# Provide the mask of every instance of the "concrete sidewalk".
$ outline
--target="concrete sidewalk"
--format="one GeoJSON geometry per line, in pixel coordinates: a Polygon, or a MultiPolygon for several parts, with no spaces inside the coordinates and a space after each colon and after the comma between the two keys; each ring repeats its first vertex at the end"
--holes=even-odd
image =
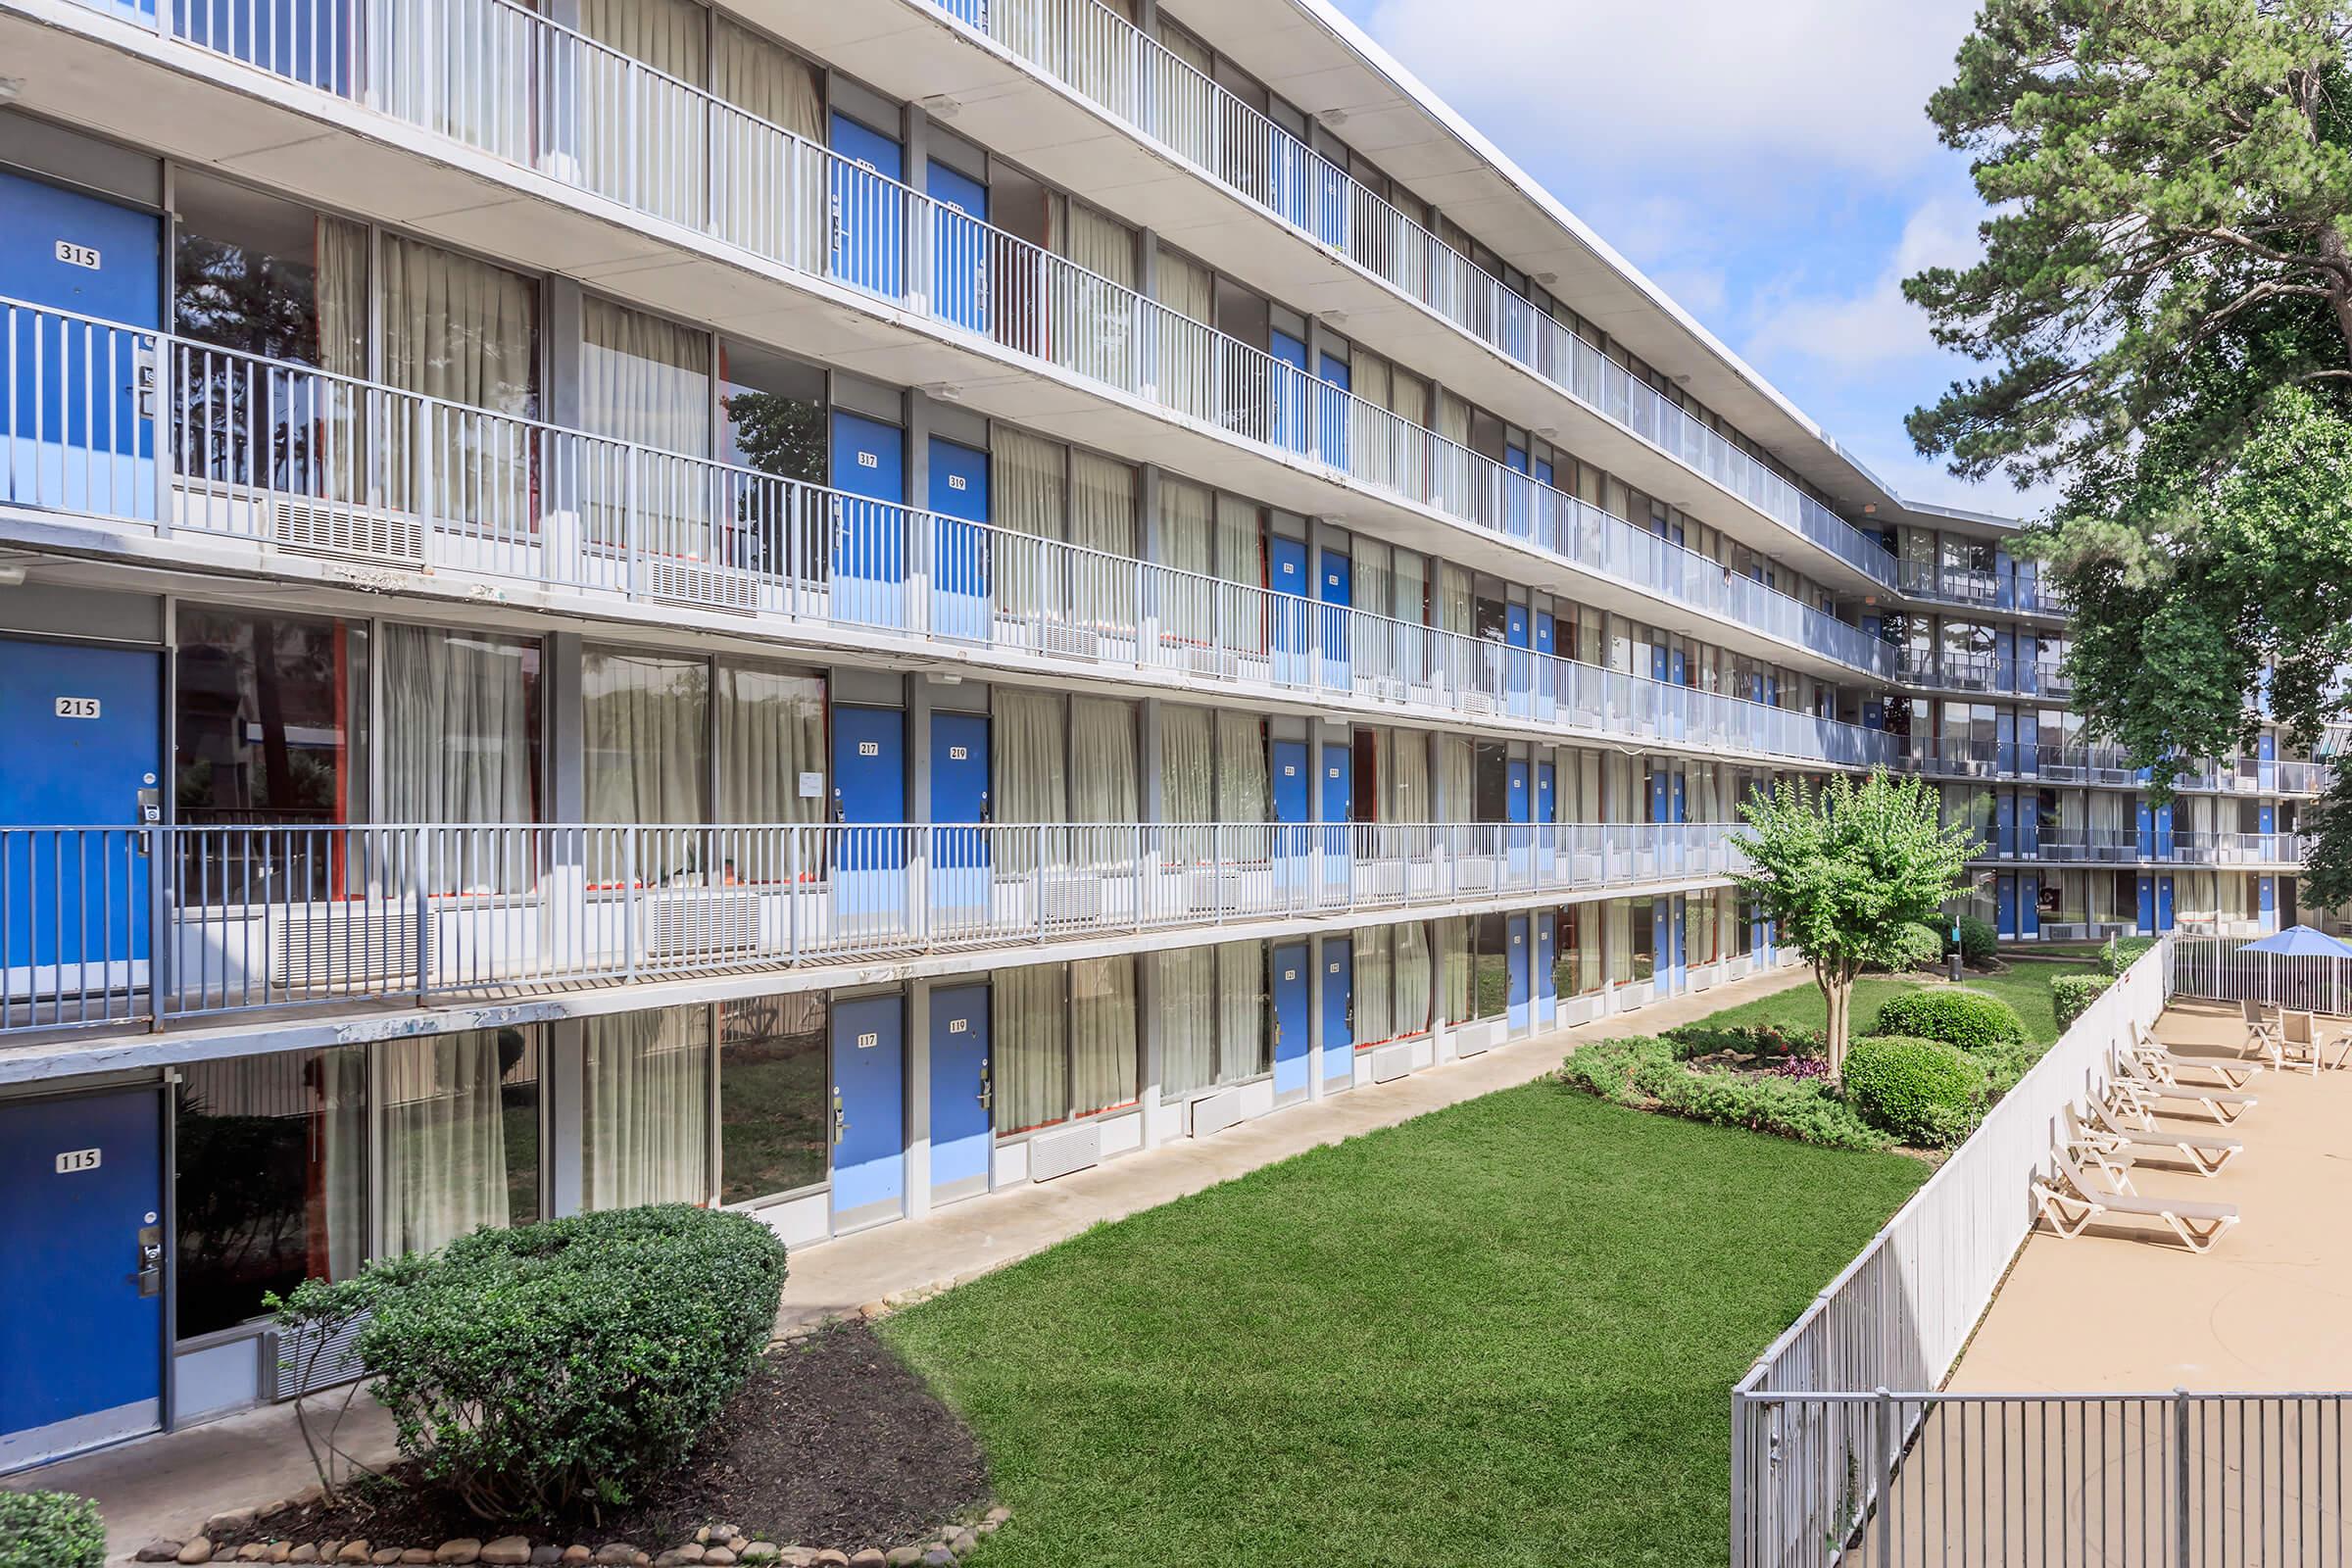
{"type": "MultiPolygon", "coordinates": [[[[1656,1031],[1811,981],[1808,969],[1778,970],[1509,1045],[1246,1123],[1202,1140],[1183,1140],[1056,1180],[960,1203],[916,1220],[886,1225],[795,1253],[778,1320],[783,1334],[834,1317],[914,1299],[1033,1254],[1095,1225],[1147,1209],[1306,1151],[1538,1078],[1555,1067],[1567,1047],[1616,1035],[1656,1031]]],[[[68,1460],[11,1478],[10,1486],[56,1488],[97,1499],[107,1522],[110,1557],[122,1557],[159,1536],[182,1539],[214,1511],[291,1496],[316,1479],[289,1406],[272,1406],[68,1460]]],[[[395,1452],[389,1416],[362,1394],[343,1434],[343,1446],[367,1463],[386,1463],[395,1452]]]]}

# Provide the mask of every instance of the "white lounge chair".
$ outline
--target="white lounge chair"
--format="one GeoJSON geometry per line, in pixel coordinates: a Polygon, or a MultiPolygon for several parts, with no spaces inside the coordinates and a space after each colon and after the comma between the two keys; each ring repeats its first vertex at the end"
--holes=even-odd
{"type": "Polygon", "coordinates": [[[2282,1058],[2308,1062],[2311,1073],[2316,1077],[2322,1067],[2324,1051],[2331,1044],[2334,1048],[2334,1059],[2327,1065],[2341,1068],[2348,1053],[2352,1051],[2352,1027],[2341,1029],[2333,1040],[2326,1039],[2319,1021],[2312,1012],[2300,1010],[2282,1010],[2280,1017],[2280,1037],[2275,1051],[2282,1058]]]}
{"type": "Polygon", "coordinates": [[[2135,1052],[2120,1049],[2114,1054],[2113,1076],[2125,1092],[2134,1096],[2151,1111],[2154,1103],[2168,1101],[2194,1103],[2220,1123],[2228,1123],[2259,1102],[2254,1095],[2201,1085],[2182,1083],[2143,1060],[2135,1052]]]}
{"type": "Polygon", "coordinates": [[[2192,1252],[2203,1253],[2240,1217],[2234,1204],[2192,1201],[2111,1191],[2093,1182],[2071,1152],[2062,1145],[2052,1148],[2053,1173],[2049,1180],[2035,1179],[2032,1187],[2037,1203],[2037,1218],[2047,1216],[2058,1235],[2072,1239],[2091,1223],[2109,1214],[2161,1218],[2192,1252]]]}
{"type": "Polygon", "coordinates": [[[2138,1118],[2146,1124],[2134,1127],[2107,1105],[2091,1102],[2079,1117],[2075,1107],[2069,1106],[2067,1112],[2070,1133],[2079,1129],[2083,1136],[2112,1140],[2112,1148],[2118,1152],[2131,1148],[2179,1152],[2202,1175],[2213,1176],[2245,1148],[2239,1140],[2204,1135],[2176,1133],[2155,1127],[2152,1118],[2138,1118]]]}
{"type": "Polygon", "coordinates": [[[2171,1082],[2183,1072],[2209,1074],[2223,1088],[2234,1091],[2242,1089],[2263,1071],[2263,1064],[2185,1056],[2175,1054],[2150,1032],[2144,1029],[2139,1032],[2133,1051],[2161,1079],[2171,1082]]]}
{"type": "Polygon", "coordinates": [[[2240,1056],[2259,1053],[2268,1056],[2274,1065],[2279,1065],[2278,1053],[2280,1025],[2278,1019],[2269,1015],[2264,1004],[2254,999],[2241,999],[2241,1014],[2247,1030],[2246,1038],[2240,1049],[2240,1056]]]}

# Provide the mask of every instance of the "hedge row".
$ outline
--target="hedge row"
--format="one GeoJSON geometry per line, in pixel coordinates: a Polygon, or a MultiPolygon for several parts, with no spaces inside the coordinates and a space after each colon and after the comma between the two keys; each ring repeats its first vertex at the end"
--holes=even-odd
{"type": "Polygon", "coordinates": [[[1562,1081],[1611,1102],[1641,1108],[1658,1108],[1692,1120],[1764,1132],[1825,1147],[1864,1151],[1884,1150],[1890,1140],[1871,1128],[1820,1079],[1787,1077],[1749,1078],[1724,1071],[1691,1069],[1677,1059],[1672,1042],[1648,1038],[1622,1038],[1585,1044],[1565,1059],[1562,1081]]]}

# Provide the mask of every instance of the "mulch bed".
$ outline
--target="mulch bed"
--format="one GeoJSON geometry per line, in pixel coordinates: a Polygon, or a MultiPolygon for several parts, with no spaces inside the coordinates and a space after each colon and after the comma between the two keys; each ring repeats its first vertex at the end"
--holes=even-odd
{"type": "MultiPolygon", "coordinates": [[[[692,1539],[698,1527],[723,1521],[755,1539],[848,1550],[918,1540],[989,1496],[986,1461],[966,1427],[858,1320],[824,1329],[769,1352],[687,1462],[628,1506],[560,1518],[485,1522],[444,1493],[416,1486],[374,1483],[335,1507],[313,1505],[279,1511],[215,1543],[217,1560],[246,1542],[351,1540],[431,1548],[447,1539],[523,1535],[536,1542],[595,1544],[624,1541],[654,1552],[692,1539]]],[[[412,1481],[414,1468],[404,1463],[388,1472],[393,1484],[412,1481]]]]}

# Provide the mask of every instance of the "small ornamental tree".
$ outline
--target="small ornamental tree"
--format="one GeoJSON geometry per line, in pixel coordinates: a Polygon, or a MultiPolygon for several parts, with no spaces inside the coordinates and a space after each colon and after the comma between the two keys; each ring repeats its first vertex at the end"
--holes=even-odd
{"type": "Polygon", "coordinates": [[[1753,793],[1740,808],[1747,829],[1731,837],[1751,867],[1737,878],[1740,892],[1778,925],[1778,940],[1793,945],[1810,966],[1827,1002],[1829,1065],[1833,1077],[1841,1079],[1848,1040],[1852,987],[1865,966],[1898,961],[1912,922],[1936,920],[1940,906],[1963,889],[1963,869],[1972,839],[1963,823],[1938,824],[1937,797],[1928,785],[1876,770],[1859,785],[1841,774],[1817,793],[1800,781],[1784,780],[1769,794],[1753,793]]]}

